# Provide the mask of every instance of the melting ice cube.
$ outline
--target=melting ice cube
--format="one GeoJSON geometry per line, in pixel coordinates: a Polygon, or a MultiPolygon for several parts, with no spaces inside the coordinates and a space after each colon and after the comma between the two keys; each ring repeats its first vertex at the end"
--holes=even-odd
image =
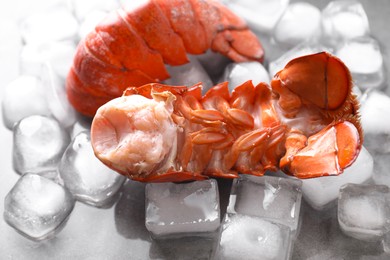
{"type": "Polygon", "coordinates": [[[37,77],[32,76],[23,75],[25,76],[20,76],[8,84],[5,89],[3,96],[2,103],[2,109],[4,125],[11,130],[13,128],[14,124],[25,117],[33,115],[49,115],[50,113],[45,97],[45,91],[41,81],[37,77]]]}
{"type": "Polygon", "coordinates": [[[59,173],[65,185],[76,198],[78,200],[94,206],[106,206],[113,200],[125,180],[125,176],[118,174],[106,166],[99,160],[95,157],[90,140],[90,135],[86,132],[82,132],[75,137],[64,153],[59,166],[59,173]]]}
{"type": "Polygon", "coordinates": [[[382,236],[390,230],[390,211],[389,200],[390,190],[388,186],[382,185],[370,185],[348,184],[341,187],[338,202],[338,219],[340,226],[344,233],[352,237],[363,240],[378,240],[382,238],[382,236]]]}
{"type": "Polygon", "coordinates": [[[44,177],[34,174],[29,173],[22,176],[8,194],[5,198],[4,207],[4,218],[6,222],[24,236],[34,240],[41,240],[49,238],[55,235],[64,225],[74,206],[74,200],[71,194],[64,188],[58,184],[44,177]]]}
{"type": "Polygon", "coordinates": [[[274,222],[283,224],[290,227],[293,233],[296,233],[299,219],[302,193],[301,192],[302,181],[296,179],[267,176],[255,177],[257,176],[240,175],[240,178],[234,180],[230,197],[227,213],[235,213],[260,217],[274,222]]]}
{"type": "Polygon", "coordinates": [[[241,63],[232,63],[228,65],[225,69],[224,75],[220,81],[229,81],[229,90],[232,91],[236,87],[240,85],[249,80],[252,80],[253,85],[255,86],[261,82],[265,82],[265,83],[269,84],[270,80],[268,73],[262,64],[257,62],[245,62],[241,63]]]}
{"type": "Polygon", "coordinates": [[[237,214],[231,215],[230,214],[225,216],[223,223],[218,247],[216,255],[216,259],[224,260],[237,259],[244,259],[248,260],[253,259],[275,260],[284,259],[289,259],[290,249],[291,244],[289,228],[283,225],[279,225],[260,218],[237,214]]]}
{"type": "Polygon", "coordinates": [[[316,7],[308,3],[302,2],[298,2],[289,5],[287,9],[281,18],[276,25],[273,31],[273,38],[279,43],[283,45],[291,47],[310,38],[319,36],[321,33],[321,14],[320,10],[316,7]]]}
{"type": "Polygon", "coordinates": [[[343,173],[337,176],[328,176],[303,180],[302,190],[304,199],[315,209],[320,210],[324,209],[331,205],[331,203],[337,199],[340,187],[345,184],[350,183],[360,184],[365,182],[371,178],[373,174],[373,159],[369,152],[363,147],[359,155],[354,163],[349,167],[345,169],[343,173]]]}
{"type": "Polygon", "coordinates": [[[209,180],[178,184],[172,183],[150,183],[146,185],[146,226],[153,236],[157,238],[166,237],[179,237],[193,235],[208,235],[217,230],[220,224],[220,211],[218,189],[217,182],[211,179],[209,180]]]}
{"type": "Polygon", "coordinates": [[[49,170],[55,170],[61,158],[61,157],[69,142],[69,137],[67,133],[59,124],[56,120],[45,116],[34,115],[24,118],[15,125],[13,135],[13,164],[14,168],[18,173],[22,174],[26,172],[37,172],[49,170]]]}

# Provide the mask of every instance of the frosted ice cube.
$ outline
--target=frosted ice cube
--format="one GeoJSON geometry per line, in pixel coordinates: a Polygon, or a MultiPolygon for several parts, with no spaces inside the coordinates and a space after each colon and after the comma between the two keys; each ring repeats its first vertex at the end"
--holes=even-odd
{"type": "Polygon", "coordinates": [[[197,236],[208,235],[217,230],[220,224],[220,208],[217,182],[213,179],[202,181],[197,181],[189,183],[182,183],[178,184],[174,183],[148,183],[146,186],[146,227],[155,238],[170,237],[197,236]]]}
{"type": "Polygon", "coordinates": [[[85,16],[85,17],[79,28],[78,34],[81,39],[83,39],[86,35],[94,30],[97,24],[101,21],[107,16],[107,12],[99,10],[93,10],[85,16]]]}
{"type": "Polygon", "coordinates": [[[288,6],[290,1],[288,0],[256,0],[258,1],[250,0],[223,0],[223,4],[224,3],[239,16],[246,20],[251,26],[255,30],[263,32],[270,32],[275,26],[277,22],[283,14],[288,6]]]}
{"type": "Polygon", "coordinates": [[[35,115],[24,118],[15,125],[13,135],[13,164],[15,171],[21,174],[28,172],[37,172],[56,169],[61,157],[69,142],[69,137],[67,133],[59,124],[56,120],[48,117],[38,115],[35,115]]]}
{"type": "Polygon", "coordinates": [[[165,80],[165,84],[176,86],[192,86],[200,82],[202,83],[203,87],[203,93],[213,86],[213,83],[205,70],[195,56],[188,55],[190,62],[186,64],[179,66],[167,66],[167,69],[170,75],[169,79],[165,80]]]}
{"type": "Polygon", "coordinates": [[[348,184],[341,187],[338,202],[338,219],[341,230],[347,235],[362,240],[378,240],[382,238],[382,236],[390,230],[390,213],[389,200],[390,190],[388,186],[382,185],[372,185],[348,184]]]}
{"type": "Polygon", "coordinates": [[[90,13],[97,10],[102,11],[108,12],[110,11],[114,11],[120,7],[120,5],[118,0],[81,0],[83,1],[77,0],[71,0],[73,9],[76,16],[79,21],[83,21],[88,15],[90,13]]]}
{"type": "Polygon", "coordinates": [[[233,63],[229,64],[226,68],[223,76],[220,81],[229,81],[229,90],[232,91],[236,87],[240,85],[249,80],[252,80],[252,82],[255,86],[261,82],[265,82],[265,83],[269,84],[270,80],[268,73],[262,64],[257,62],[245,62],[241,63],[233,63]]]}
{"type": "Polygon", "coordinates": [[[216,259],[226,260],[231,259],[244,259],[248,260],[252,259],[275,260],[289,259],[291,242],[289,228],[285,226],[276,224],[260,218],[237,214],[232,215],[226,215],[222,225],[219,243],[216,255],[216,259]]]}
{"type": "Polygon", "coordinates": [[[307,41],[300,44],[291,49],[275,60],[271,61],[269,65],[269,73],[271,78],[278,72],[283,69],[288,62],[295,58],[302,56],[316,53],[324,51],[332,52],[332,50],[327,47],[324,46],[313,40],[314,41],[307,41]]]}
{"type": "Polygon", "coordinates": [[[390,153],[381,154],[379,153],[374,153],[373,157],[374,159],[374,172],[373,179],[376,184],[382,184],[386,185],[390,187],[390,176],[389,172],[390,168],[390,153]]]}
{"type": "Polygon", "coordinates": [[[379,88],[383,86],[385,78],[384,73],[384,66],[382,54],[378,43],[375,39],[368,37],[360,37],[345,42],[342,46],[338,47],[335,53],[347,66],[351,72],[354,81],[361,89],[375,88],[379,88]]]}
{"type": "Polygon", "coordinates": [[[6,222],[24,236],[34,240],[40,240],[47,239],[54,236],[65,224],[74,206],[74,200],[71,194],[64,188],[58,184],[44,177],[34,174],[29,173],[22,176],[10,191],[5,198],[4,205],[4,218],[6,222]]]}
{"type": "Polygon", "coordinates": [[[58,75],[54,72],[52,67],[50,63],[45,63],[42,70],[42,81],[44,86],[46,97],[46,101],[48,105],[52,115],[59,121],[62,126],[66,128],[74,124],[76,120],[76,113],[74,109],[70,104],[68,100],[65,88],[65,84],[64,80],[60,79],[58,75]]]}
{"type": "Polygon", "coordinates": [[[342,0],[340,1],[333,1],[328,4],[323,10],[322,15],[322,20],[323,36],[324,40],[330,43],[337,44],[341,41],[363,36],[368,36],[370,32],[368,19],[363,7],[362,4],[357,1],[351,0],[342,0]]]}
{"type": "Polygon", "coordinates": [[[327,208],[337,199],[340,187],[345,184],[350,183],[360,184],[365,182],[372,178],[373,172],[373,159],[369,152],[363,147],[359,155],[355,162],[349,167],[345,169],[343,173],[337,176],[328,176],[302,180],[302,190],[304,199],[315,209],[320,210],[327,208]]]}
{"type": "Polygon", "coordinates": [[[75,197],[78,200],[87,204],[100,207],[105,206],[112,202],[126,178],[107,167],[99,160],[95,157],[90,140],[90,135],[86,132],[82,132],[73,139],[64,153],[58,168],[61,177],[64,182],[64,184],[75,197]]]}
{"type": "Polygon", "coordinates": [[[40,80],[33,76],[22,75],[24,76],[20,76],[8,84],[5,88],[2,101],[2,106],[3,120],[4,124],[8,129],[12,129],[15,123],[27,116],[36,115],[49,115],[50,113],[45,97],[45,91],[40,80]]]}
{"type": "Polygon", "coordinates": [[[281,18],[276,25],[273,31],[273,37],[275,41],[283,45],[290,47],[294,46],[299,43],[313,37],[317,37],[321,35],[321,14],[320,10],[316,7],[308,3],[302,2],[298,2],[289,5],[287,9],[281,18]]]}
{"type": "Polygon", "coordinates": [[[383,152],[387,153],[390,152],[390,123],[389,119],[390,105],[390,97],[384,93],[379,91],[372,91],[367,94],[360,110],[361,114],[361,120],[364,131],[365,140],[364,141],[364,145],[371,151],[383,152]]]}
{"type": "Polygon", "coordinates": [[[24,40],[27,44],[34,43],[44,43],[54,41],[61,41],[66,40],[75,41],[77,36],[78,28],[78,22],[69,10],[69,9],[64,6],[56,6],[48,8],[44,11],[35,13],[25,18],[22,22],[20,28],[21,33],[24,40]]]}
{"type": "Polygon", "coordinates": [[[297,232],[300,210],[302,194],[301,189],[302,181],[295,179],[274,177],[270,176],[264,176],[260,177],[244,175],[240,175],[240,178],[234,180],[227,210],[228,213],[236,213],[258,217],[288,226],[294,234],[297,232]]]}
{"type": "Polygon", "coordinates": [[[73,62],[73,58],[75,53],[76,47],[75,43],[64,41],[66,42],[54,42],[35,44],[27,44],[23,47],[20,55],[21,63],[21,69],[23,74],[34,75],[40,77],[42,73],[42,68],[45,63],[48,62],[53,66],[53,70],[63,79],[65,79],[70,69],[73,62]]]}

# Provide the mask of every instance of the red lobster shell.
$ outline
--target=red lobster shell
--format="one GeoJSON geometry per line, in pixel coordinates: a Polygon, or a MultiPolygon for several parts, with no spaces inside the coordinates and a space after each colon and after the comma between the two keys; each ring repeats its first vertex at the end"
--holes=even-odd
{"type": "Polygon", "coordinates": [[[209,49],[222,54],[237,62],[252,60],[262,61],[264,54],[262,47],[256,36],[249,30],[245,22],[217,1],[211,0],[150,0],[131,10],[118,10],[112,13],[79,43],[71,70],[68,75],[66,87],[68,98],[77,111],[88,116],[93,116],[98,108],[108,101],[121,95],[126,88],[132,86],[139,86],[153,82],[159,82],[170,77],[164,64],[176,66],[189,62],[186,53],[193,54],[202,54],[209,49]]]}

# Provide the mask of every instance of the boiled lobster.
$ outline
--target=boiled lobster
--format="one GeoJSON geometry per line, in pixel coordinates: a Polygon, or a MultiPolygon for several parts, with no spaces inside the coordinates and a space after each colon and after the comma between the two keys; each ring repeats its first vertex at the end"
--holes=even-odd
{"type": "Polygon", "coordinates": [[[118,172],[138,181],[152,182],[200,180],[210,177],[236,178],[239,173],[262,175],[267,170],[275,170],[280,169],[286,173],[301,178],[307,178],[340,174],[347,167],[353,163],[359,153],[363,140],[363,135],[359,119],[357,100],[352,92],[352,79],[349,71],[342,61],[328,53],[323,52],[293,59],[274,76],[270,86],[263,82],[254,87],[250,80],[239,86],[230,94],[226,82],[214,86],[203,97],[201,93],[202,85],[198,84],[189,88],[182,86],[170,86],[154,83],[127,89],[122,96],[111,101],[99,108],[92,122],[91,137],[93,148],[97,157],[105,164],[118,172]]]}
{"type": "Polygon", "coordinates": [[[79,43],[71,70],[68,75],[66,86],[68,98],[77,111],[88,116],[93,116],[98,108],[109,100],[121,96],[124,90],[130,86],[139,86],[153,82],[159,82],[170,77],[164,64],[175,66],[189,62],[187,54],[201,54],[209,50],[220,53],[237,62],[253,60],[262,61],[264,54],[263,49],[257,38],[248,28],[245,22],[216,0],[151,0],[142,2],[138,6],[113,12],[79,43]]]}

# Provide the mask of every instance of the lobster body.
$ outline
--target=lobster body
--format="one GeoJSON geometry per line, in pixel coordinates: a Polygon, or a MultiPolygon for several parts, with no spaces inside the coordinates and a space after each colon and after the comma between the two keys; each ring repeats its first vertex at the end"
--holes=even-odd
{"type": "Polygon", "coordinates": [[[262,61],[264,55],[262,47],[256,37],[248,28],[244,21],[238,17],[217,1],[211,0],[149,0],[131,9],[123,10],[118,10],[110,14],[89,34],[78,45],[73,65],[68,75],[66,85],[68,98],[72,105],[81,113],[88,116],[93,116],[99,107],[110,100],[121,95],[126,88],[132,86],[139,86],[153,82],[159,82],[170,77],[164,64],[175,66],[184,64],[188,62],[187,54],[201,54],[210,49],[224,55],[237,62],[252,60],[262,61]]]}
{"type": "Polygon", "coordinates": [[[293,59],[283,70],[276,74],[269,87],[265,82],[255,86],[249,81],[242,84],[230,94],[226,82],[213,87],[202,97],[201,92],[201,83],[190,88],[168,86],[154,83],[126,89],[123,96],[107,103],[98,110],[92,124],[91,137],[96,156],[108,166],[134,180],[153,182],[199,180],[211,177],[237,178],[238,172],[256,175],[263,175],[265,171],[281,169],[288,174],[303,178],[307,178],[339,174],[355,160],[361,148],[363,137],[358,114],[358,103],[352,92],[351,77],[347,68],[339,59],[327,53],[320,53],[293,59]]]}

